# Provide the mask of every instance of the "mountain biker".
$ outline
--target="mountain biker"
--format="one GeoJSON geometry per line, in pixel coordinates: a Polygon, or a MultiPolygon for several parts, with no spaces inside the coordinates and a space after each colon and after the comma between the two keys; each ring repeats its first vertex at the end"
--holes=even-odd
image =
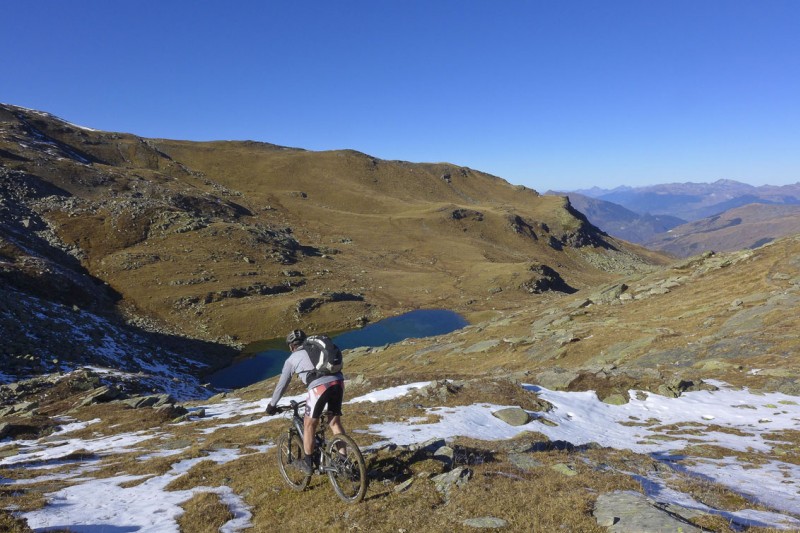
{"type": "Polygon", "coordinates": [[[308,336],[300,329],[288,333],[286,343],[292,353],[284,363],[281,375],[271,399],[266,408],[267,414],[272,415],[277,412],[277,404],[287,389],[293,374],[298,374],[302,382],[307,385],[307,397],[305,411],[303,440],[304,458],[298,465],[301,470],[307,474],[312,474],[313,468],[314,438],[323,410],[326,406],[329,418],[329,425],[334,435],[345,433],[341,420],[341,409],[344,392],[344,378],[341,372],[321,376],[314,378],[313,373],[315,369],[306,350],[301,347],[308,336]]]}

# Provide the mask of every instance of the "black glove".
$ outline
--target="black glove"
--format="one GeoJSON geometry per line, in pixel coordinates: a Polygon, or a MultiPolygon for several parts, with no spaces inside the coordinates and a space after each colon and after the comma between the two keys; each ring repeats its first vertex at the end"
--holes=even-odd
{"type": "Polygon", "coordinates": [[[277,413],[278,411],[277,407],[273,405],[271,403],[267,405],[266,409],[266,413],[269,415],[273,415],[277,413]]]}

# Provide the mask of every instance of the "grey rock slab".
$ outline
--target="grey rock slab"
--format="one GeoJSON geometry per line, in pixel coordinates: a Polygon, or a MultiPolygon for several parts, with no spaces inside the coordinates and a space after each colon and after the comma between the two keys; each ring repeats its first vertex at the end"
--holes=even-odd
{"type": "Polygon", "coordinates": [[[554,368],[544,371],[536,376],[536,382],[544,388],[552,390],[561,390],[565,388],[574,380],[578,378],[579,374],[576,372],[566,370],[559,368],[554,368]]]}
{"type": "Polygon", "coordinates": [[[436,490],[444,495],[445,501],[449,501],[450,494],[454,487],[460,487],[467,483],[472,476],[472,471],[465,467],[458,467],[449,472],[435,476],[431,478],[435,485],[436,490]]]}
{"type": "Polygon", "coordinates": [[[594,515],[598,525],[609,528],[609,533],[666,533],[670,532],[693,533],[701,533],[702,530],[688,522],[678,518],[656,506],[643,494],[633,491],[618,491],[600,495],[595,505],[594,515]]]}
{"type": "Polygon", "coordinates": [[[492,413],[493,416],[512,426],[521,426],[530,422],[531,418],[530,414],[520,407],[511,407],[496,411],[492,413]]]}
{"type": "Polygon", "coordinates": [[[513,453],[508,455],[508,461],[513,465],[523,471],[531,471],[540,468],[544,465],[535,459],[529,454],[523,453],[513,453]]]}
{"type": "Polygon", "coordinates": [[[468,527],[478,529],[500,529],[508,526],[508,521],[494,517],[480,517],[478,518],[473,518],[464,520],[463,524],[468,527]]]}
{"type": "Polygon", "coordinates": [[[488,340],[479,342],[465,349],[463,353],[478,353],[485,352],[499,345],[501,341],[497,339],[488,340]]]}

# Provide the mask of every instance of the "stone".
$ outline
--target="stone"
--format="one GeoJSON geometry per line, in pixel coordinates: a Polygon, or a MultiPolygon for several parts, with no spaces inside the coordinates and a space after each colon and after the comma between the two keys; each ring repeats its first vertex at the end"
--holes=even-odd
{"type": "Polygon", "coordinates": [[[508,527],[508,521],[494,517],[480,517],[478,518],[466,519],[463,523],[465,526],[477,529],[498,529],[508,527]]]}
{"type": "Polygon", "coordinates": [[[601,494],[596,501],[593,513],[598,525],[609,528],[609,533],[617,533],[652,532],[661,531],[665,532],[700,533],[701,529],[656,506],[644,495],[634,491],[616,491],[611,493],[601,494]]]}
{"type": "Polygon", "coordinates": [[[86,396],[80,404],[82,406],[86,406],[98,403],[108,402],[117,398],[120,396],[120,390],[113,386],[103,386],[96,389],[86,396]]]}
{"type": "Polygon", "coordinates": [[[34,411],[39,406],[38,402],[23,402],[13,405],[13,413],[25,413],[34,411]]]}
{"type": "Polygon", "coordinates": [[[427,453],[433,453],[437,450],[447,445],[446,444],[445,440],[440,438],[433,438],[418,445],[410,447],[411,451],[427,453]]]}
{"type": "Polygon", "coordinates": [[[570,383],[580,376],[577,372],[570,371],[557,367],[544,371],[536,376],[536,383],[547,389],[554,390],[562,390],[568,387],[570,383]]]}
{"type": "Polygon", "coordinates": [[[438,492],[442,493],[446,502],[449,501],[450,494],[454,487],[457,488],[461,487],[467,483],[472,476],[472,470],[462,466],[454,469],[449,472],[434,476],[432,479],[438,492]]]}
{"type": "Polygon", "coordinates": [[[529,413],[520,407],[511,407],[496,411],[492,413],[493,416],[512,426],[521,426],[527,424],[531,421],[531,417],[529,413]]]}
{"type": "Polygon", "coordinates": [[[161,414],[166,418],[174,419],[182,417],[188,414],[188,410],[182,406],[178,406],[170,404],[166,404],[154,408],[155,411],[161,414]]]}
{"type": "Polygon", "coordinates": [[[488,340],[479,342],[465,349],[463,353],[467,354],[472,353],[478,353],[485,352],[499,345],[501,341],[497,339],[488,340]]]}
{"type": "Polygon", "coordinates": [[[521,470],[528,472],[540,468],[545,465],[535,459],[530,454],[524,453],[513,453],[508,455],[508,461],[513,465],[521,470]]]}
{"type": "Polygon", "coordinates": [[[563,463],[558,463],[551,466],[551,469],[557,472],[569,477],[577,475],[577,472],[571,467],[563,463]]]}
{"type": "MultiPolygon", "coordinates": [[[[150,407],[158,407],[171,402],[167,401],[170,399],[168,395],[164,394],[160,395],[152,395],[135,397],[123,400],[123,403],[135,409],[150,407]]],[[[170,403],[174,403],[174,399],[173,401],[170,403]]]]}
{"type": "Polygon", "coordinates": [[[394,487],[393,491],[398,494],[403,492],[409,489],[413,483],[414,482],[414,478],[409,478],[409,479],[405,481],[394,487]]]}
{"type": "Polygon", "coordinates": [[[602,399],[604,403],[612,405],[623,405],[628,403],[628,398],[618,393],[614,393],[602,399]]]}
{"type": "Polygon", "coordinates": [[[444,464],[446,468],[450,468],[454,464],[455,458],[455,452],[453,448],[449,446],[443,446],[434,451],[433,458],[440,461],[444,464]]]}
{"type": "Polygon", "coordinates": [[[627,284],[622,283],[616,284],[604,288],[591,295],[589,298],[594,304],[607,304],[617,300],[628,288],[627,284]]]}

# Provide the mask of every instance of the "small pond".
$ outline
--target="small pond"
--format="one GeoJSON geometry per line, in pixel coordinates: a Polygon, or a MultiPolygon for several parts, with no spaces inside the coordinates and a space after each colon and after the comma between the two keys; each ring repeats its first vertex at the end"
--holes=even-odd
{"type": "MultiPolygon", "coordinates": [[[[450,310],[417,310],[397,316],[385,319],[360,329],[345,332],[332,337],[336,344],[343,350],[366,346],[375,347],[398,342],[410,338],[421,338],[445,334],[465,327],[469,323],[460,315],[450,310]]],[[[232,365],[217,372],[210,377],[210,382],[213,387],[224,389],[241,388],[280,374],[285,360],[289,354],[282,339],[278,339],[256,344],[263,347],[252,356],[237,360],[232,365]]],[[[305,331],[310,335],[316,332],[305,331]]]]}

